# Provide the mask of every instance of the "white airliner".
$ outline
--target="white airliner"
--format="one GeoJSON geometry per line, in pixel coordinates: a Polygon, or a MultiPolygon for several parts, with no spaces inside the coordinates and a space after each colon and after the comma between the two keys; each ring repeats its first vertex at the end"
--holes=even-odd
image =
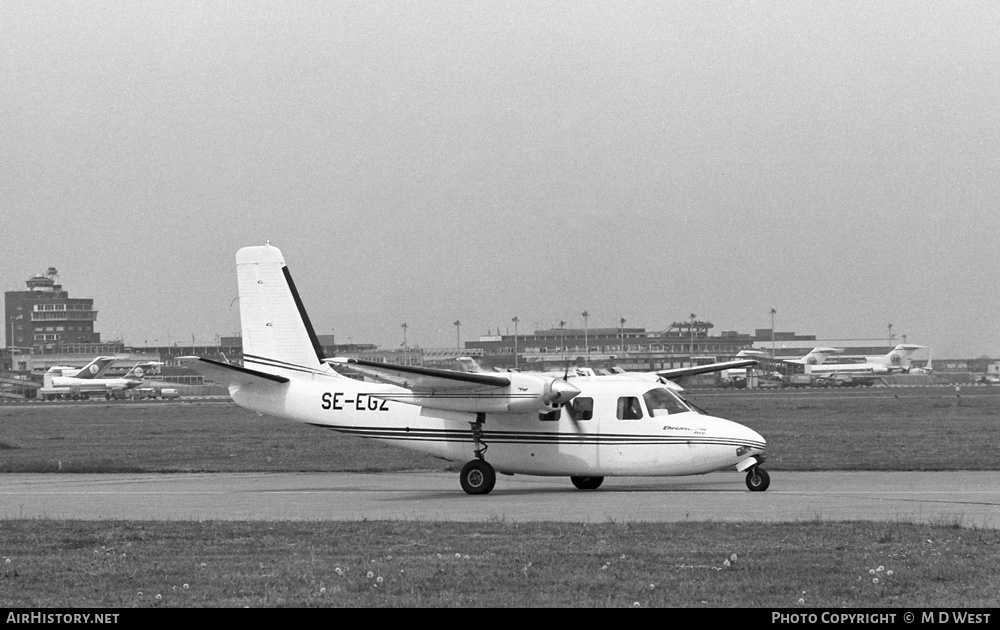
{"type": "Polygon", "coordinates": [[[54,376],[67,377],[71,377],[79,379],[90,379],[99,378],[107,369],[111,365],[116,361],[116,357],[104,356],[100,356],[95,358],[82,368],[62,366],[55,366],[51,367],[46,371],[54,376]]]}
{"type": "Polygon", "coordinates": [[[243,248],[236,253],[238,287],[244,356],[242,367],[193,356],[182,359],[209,378],[227,386],[234,402],[251,410],[367,438],[374,438],[465,464],[460,474],[461,487],[469,494],[488,494],[496,483],[496,473],[569,477],[579,489],[597,489],[606,476],[692,475],[727,469],[745,472],[748,489],[759,492],[769,487],[769,475],[758,466],[765,460],[766,442],[757,432],[736,423],[699,412],[667,387],[646,377],[629,378],[625,375],[563,378],[527,373],[473,373],[385,364],[344,358],[326,359],[279,249],[267,245],[243,248]],[[339,374],[330,364],[378,378],[376,383],[339,374]]]}
{"type": "MultiPolygon", "coordinates": [[[[793,358],[777,358],[778,361],[791,364],[802,365],[815,365],[824,363],[831,354],[835,354],[843,352],[841,349],[836,348],[816,347],[807,354],[801,357],[793,358]]],[[[736,355],[739,357],[754,357],[766,359],[772,358],[770,352],[759,350],[742,350],[736,355]]]]}
{"type": "Polygon", "coordinates": [[[822,347],[818,347],[812,349],[809,353],[802,357],[781,359],[785,363],[800,365],[817,365],[824,364],[826,360],[830,355],[835,354],[842,353],[843,349],[822,347]]]}
{"type": "Polygon", "coordinates": [[[872,376],[882,376],[897,373],[906,373],[910,367],[910,356],[917,350],[923,348],[923,346],[911,344],[899,344],[884,356],[866,357],[866,361],[859,363],[849,363],[806,365],[806,373],[816,376],[855,376],[859,377],[872,376]]]}
{"type": "MultiPolygon", "coordinates": [[[[58,376],[50,371],[43,374],[43,387],[39,389],[38,395],[45,400],[67,399],[80,400],[89,399],[91,395],[104,395],[106,399],[112,398],[116,394],[136,387],[142,384],[144,368],[163,364],[160,362],[147,361],[139,362],[122,377],[116,378],[105,378],[58,376]]],[[[86,366],[81,371],[87,370],[86,366]]]]}

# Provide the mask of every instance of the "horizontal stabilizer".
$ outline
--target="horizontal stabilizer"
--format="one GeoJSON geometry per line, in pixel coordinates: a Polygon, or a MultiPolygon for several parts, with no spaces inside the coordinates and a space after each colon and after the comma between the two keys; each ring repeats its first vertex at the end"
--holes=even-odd
{"type": "Polygon", "coordinates": [[[179,357],[181,362],[223,386],[243,386],[255,384],[280,384],[289,382],[288,378],[258,371],[231,364],[224,363],[200,357],[179,357]]]}

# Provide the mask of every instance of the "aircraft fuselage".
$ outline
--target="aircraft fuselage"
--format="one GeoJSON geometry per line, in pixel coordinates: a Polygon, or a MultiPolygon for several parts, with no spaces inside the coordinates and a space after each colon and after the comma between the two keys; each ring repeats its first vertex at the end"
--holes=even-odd
{"type": "Polygon", "coordinates": [[[644,476],[700,474],[728,468],[744,469],[763,455],[767,444],[758,433],[737,423],[685,409],[651,411],[643,395],[663,385],[638,378],[634,381],[596,376],[571,380],[582,392],[555,414],[479,414],[435,409],[378,398],[378,394],[405,391],[398,387],[317,373],[310,378],[296,378],[281,386],[289,388],[283,396],[248,385],[229,390],[235,402],[252,410],[368,438],[374,438],[457,462],[464,462],[473,457],[476,446],[474,431],[479,418],[478,435],[490,463],[498,472],[512,474],[588,476],[644,476]]]}

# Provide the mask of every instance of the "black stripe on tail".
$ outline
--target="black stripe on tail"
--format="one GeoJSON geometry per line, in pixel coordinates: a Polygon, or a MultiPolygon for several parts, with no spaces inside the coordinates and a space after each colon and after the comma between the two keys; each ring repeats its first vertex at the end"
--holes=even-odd
{"type": "Polygon", "coordinates": [[[305,327],[317,358],[317,362],[321,364],[324,358],[324,353],[295,285],[287,266],[281,268],[302,321],[305,327]]]}

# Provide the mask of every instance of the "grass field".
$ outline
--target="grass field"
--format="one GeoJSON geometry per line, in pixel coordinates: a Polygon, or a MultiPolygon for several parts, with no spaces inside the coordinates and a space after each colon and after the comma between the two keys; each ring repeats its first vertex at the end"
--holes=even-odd
{"type": "MultiPolygon", "coordinates": [[[[995,607],[1000,605],[1000,532],[965,527],[960,523],[633,523],[559,524],[384,522],[101,522],[0,520],[0,606],[28,607],[369,606],[764,607],[995,607]]],[[[448,464],[421,454],[248,412],[230,404],[143,404],[92,402],[88,404],[0,405],[0,472],[368,471],[443,470],[448,464]]],[[[747,424],[769,439],[770,470],[996,470],[1000,467],[995,438],[1000,420],[1000,387],[786,392],[691,391],[690,399],[711,413],[747,424]]]]}
{"type": "MultiPolygon", "coordinates": [[[[138,404],[97,402],[77,404],[0,405],[0,472],[372,471],[443,470],[447,463],[420,453],[292,422],[258,415],[229,403],[138,404]]],[[[760,432],[768,441],[768,470],[1000,470],[994,436],[1000,428],[1000,387],[965,387],[958,393],[952,388],[855,389],[839,391],[790,391],[722,392],[718,390],[691,390],[689,398],[712,414],[738,421],[760,432]]]]}
{"type": "Polygon", "coordinates": [[[200,606],[489,607],[630,607],[911,608],[960,607],[995,608],[1000,602],[1000,576],[996,571],[1000,531],[897,523],[705,524],[604,523],[600,524],[377,522],[293,522],[271,523],[207,522],[64,522],[0,521],[0,607],[196,607],[200,606]]]}

